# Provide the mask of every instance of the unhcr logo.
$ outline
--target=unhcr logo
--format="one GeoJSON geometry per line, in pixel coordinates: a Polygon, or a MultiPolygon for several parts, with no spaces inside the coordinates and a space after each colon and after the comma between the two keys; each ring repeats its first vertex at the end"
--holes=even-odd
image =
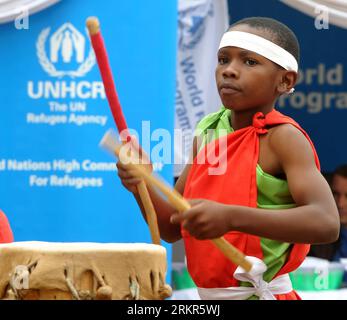
{"type": "Polygon", "coordinates": [[[28,81],[27,89],[28,95],[31,99],[73,99],[77,98],[84,99],[106,99],[103,83],[99,81],[92,82],[84,80],[81,81],[60,79],[66,76],[72,78],[79,78],[84,76],[92,69],[96,62],[95,54],[92,47],[89,43],[89,37],[85,36],[80,32],[70,23],[65,23],[57,30],[51,34],[51,28],[46,28],[41,31],[36,43],[37,54],[39,62],[45,72],[52,77],[59,78],[55,81],[28,81]]]}
{"type": "Polygon", "coordinates": [[[70,23],[65,23],[54,33],[49,38],[51,28],[47,28],[42,31],[39,36],[36,45],[38,59],[41,66],[50,76],[60,78],[65,76],[76,77],[82,77],[88,73],[92,69],[96,62],[95,55],[91,46],[88,54],[86,57],[86,37],[80,32],[70,23]],[[49,47],[48,55],[46,48],[49,47]]]}

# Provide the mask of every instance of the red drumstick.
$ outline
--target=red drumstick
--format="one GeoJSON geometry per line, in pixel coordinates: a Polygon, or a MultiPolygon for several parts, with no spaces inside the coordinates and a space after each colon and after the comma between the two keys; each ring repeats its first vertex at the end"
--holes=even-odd
{"type": "MultiPolygon", "coordinates": [[[[100,30],[100,25],[98,19],[94,17],[87,18],[87,26],[101,75],[103,82],[107,98],[112,114],[117,126],[119,133],[129,141],[130,136],[128,132],[128,128],[122,110],[118,97],[106,49],[100,30]]],[[[144,180],[137,187],[142,202],[145,210],[148,224],[150,229],[152,241],[155,244],[160,244],[160,236],[158,227],[156,214],[144,180]]]]}
{"type": "Polygon", "coordinates": [[[90,37],[97,61],[103,82],[106,94],[112,114],[119,132],[121,132],[128,129],[124,115],[118,97],[107,53],[103,38],[100,31],[100,27],[98,19],[92,17],[87,19],[87,26],[89,31],[90,37]]]}

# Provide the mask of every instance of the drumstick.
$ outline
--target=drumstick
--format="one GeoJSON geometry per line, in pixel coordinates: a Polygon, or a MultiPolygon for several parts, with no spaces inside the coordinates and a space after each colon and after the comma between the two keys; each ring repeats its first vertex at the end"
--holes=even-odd
{"type": "MultiPolygon", "coordinates": [[[[132,160],[127,155],[121,152],[122,145],[118,143],[114,135],[111,130],[106,133],[100,143],[101,146],[117,156],[119,158],[123,155],[127,157],[127,164],[141,176],[148,184],[158,188],[164,195],[166,195],[171,204],[179,211],[185,211],[191,208],[191,206],[187,200],[178,192],[176,190],[169,187],[164,183],[152,175],[145,169],[139,165],[132,163],[128,160],[132,160]]],[[[231,244],[226,241],[224,237],[219,238],[211,239],[211,240],[227,258],[237,265],[241,266],[246,272],[250,271],[253,265],[246,259],[245,255],[231,244]]]]}
{"type": "MultiPolygon", "coordinates": [[[[87,26],[100,71],[109,105],[118,130],[122,134],[124,134],[128,142],[130,137],[125,118],[123,114],[116,90],[108,58],[106,49],[100,30],[100,25],[98,19],[94,17],[87,18],[87,26]]],[[[142,181],[137,187],[145,212],[153,243],[160,245],[160,236],[156,214],[151,199],[144,181],[142,181]]]]}

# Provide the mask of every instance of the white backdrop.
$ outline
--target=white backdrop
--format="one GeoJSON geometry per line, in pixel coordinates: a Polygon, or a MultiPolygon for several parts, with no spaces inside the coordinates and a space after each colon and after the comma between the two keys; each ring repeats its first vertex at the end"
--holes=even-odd
{"type": "Polygon", "coordinates": [[[188,159],[193,138],[193,133],[197,123],[204,115],[218,110],[221,104],[215,82],[215,78],[214,74],[217,63],[217,52],[219,43],[222,36],[228,27],[228,6],[226,0],[179,0],[178,35],[177,68],[176,101],[175,129],[179,129],[180,135],[175,135],[175,158],[174,175],[179,176],[185,165],[188,159]]]}

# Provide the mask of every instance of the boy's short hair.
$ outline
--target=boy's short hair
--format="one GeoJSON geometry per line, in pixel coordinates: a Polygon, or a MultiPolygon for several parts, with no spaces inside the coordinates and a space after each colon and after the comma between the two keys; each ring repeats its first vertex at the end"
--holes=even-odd
{"type": "Polygon", "coordinates": [[[234,23],[230,26],[230,29],[237,25],[245,24],[257,29],[261,29],[269,32],[273,42],[281,47],[293,55],[299,64],[300,52],[300,48],[298,40],[294,33],[289,27],[282,23],[274,19],[265,17],[249,17],[238,21],[234,23]]]}

